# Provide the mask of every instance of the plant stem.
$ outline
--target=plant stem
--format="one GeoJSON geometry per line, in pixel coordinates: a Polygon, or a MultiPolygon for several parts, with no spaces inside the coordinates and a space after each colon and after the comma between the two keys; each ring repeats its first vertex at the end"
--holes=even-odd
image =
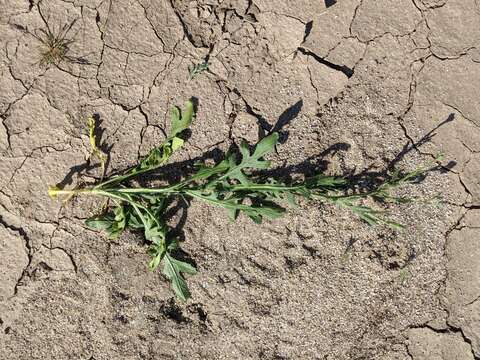
{"type": "Polygon", "coordinates": [[[303,185],[289,186],[285,185],[267,184],[240,184],[232,186],[228,189],[233,192],[238,191],[243,191],[245,190],[254,192],[257,191],[298,191],[306,187],[303,185]]]}
{"type": "MultiPolygon", "coordinates": [[[[113,177],[104,182],[101,183],[95,186],[94,189],[99,189],[103,188],[107,185],[112,184],[123,182],[133,177],[147,172],[155,169],[164,164],[162,163],[155,167],[143,169],[144,170],[138,170],[135,172],[130,172],[126,174],[113,177]]],[[[132,171],[136,168],[132,168],[131,171],[132,171]]]]}

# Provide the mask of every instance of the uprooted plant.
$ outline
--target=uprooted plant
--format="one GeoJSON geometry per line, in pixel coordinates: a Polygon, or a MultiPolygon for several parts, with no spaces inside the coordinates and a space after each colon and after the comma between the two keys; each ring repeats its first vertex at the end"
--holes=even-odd
{"type": "MultiPolygon", "coordinates": [[[[296,199],[300,197],[308,200],[328,202],[347,208],[369,224],[384,224],[399,230],[401,225],[386,218],[382,211],[360,204],[361,199],[369,198],[382,201],[405,202],[411,199],[393,196],[391,190],[402,185],[415,182],[429,168],[422,168],[406,174],[394,172],[380,185],[369,191],[360,191],[352,184],[343,178],[318,174],[301,181],[284,182],[266,175],[265,170],[269,168],[271,163],[263,158],[274,149],[278,139],[278,133],[273,133],[261,140],[251,152],[248,143],[242,142],[238,152],[228,152],[224,159],[211,167],[204,163],[197,164],[197,169],[195,173],[176,183],[162,187],[144,187],[132,186],[130,180],[143,174],[153,171],[166,164],[174,152],[181,148],[184,143],[183,133],[189,126],[195,115],[193,102],[188,101],[184,110],[173,107],[171,113],[171,131],[166,140],[159,146],[151,150],[148,155],[135,166],[118,175],[112,176],[90,187],[70,189],[50,188],[49,193],[51,197],[63,196],[90,195],[104,197],[111,200],[113,204],[100,214],[85,220],[88,227],[106,231],[111,238],[116,238],[126,229],[141,230],[150,245],[148,252],[151,257],[148,267],[154,271],[163,260],[163,273],[170,280],[175,293],[181,300],[186,300],[190,294],[183,274],[193,274],[197,271],[192,265],[175,257],[180,242],[173,234],[173,229],[167,225],[166,212],[173,199],[178,198],[196,199],[226,209],[231,219],[235,220],[240,213],[244,213],[256,223],[261,223],[263,218],[274,219],[279,217],[286,211],[278,202],[296,205],[296,199]]],[[[92,119],[89,119],[90,137],[92,153],[103,159],[96,147],[92,129],[92,119]]]]}

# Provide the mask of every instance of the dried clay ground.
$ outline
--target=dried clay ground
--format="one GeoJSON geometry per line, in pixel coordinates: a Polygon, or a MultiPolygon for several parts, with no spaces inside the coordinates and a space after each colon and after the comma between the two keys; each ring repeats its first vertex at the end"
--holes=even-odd
{"type": "Polygon", "coordinates": [[[0,0],[0,359],[106,360],[111,359],[266,359],[467,360],[480,359],[480,2],[476,0],[195,0],[0,0]],[[302,203],[281,219],[256,225],[243,216],[232,224],[223,210],[193,201],[181,227],[183,246],[200,271],[188,279],[193,296],[186,304],[176,300],[160,272],[148,272],[146,246],[139,234],[127,233],[113,242],[85,227],[83,220],[97,211],[100,201],[76,198],[63,207],[47,196],[47,185],[80,186],[99,176],[98,167],[90,166],[86,118],[95,113],[99,121],[101,146],[109,155],[108,173],[129,167],[162,140],[169,128],[169,107],[193,97],[198,98],[198,112],[188,144],[173,159],[169,172],[178,177],[203,153],[217,159],[233,144],[245,139],[252,143],[273,130],[279,130],[282,141],[270,158],[281,175],[311,173],[318,169],[330,174],[375,177],[391,166],[407,171],[432,160],[439,151],[445,154],[441,167],[419,184],[400,189],[399,193],[429,201],[386,207],[393,217],[408,227],[402,232],[366,225],[345,210],[318,203],[302,203]],[[64,26],[69,45],[64,60],[56,65],[42,62],[41,29],[57,32],[64,26]],[[209,57],[210,69],[189,80],[189,68],[209,57]]]}

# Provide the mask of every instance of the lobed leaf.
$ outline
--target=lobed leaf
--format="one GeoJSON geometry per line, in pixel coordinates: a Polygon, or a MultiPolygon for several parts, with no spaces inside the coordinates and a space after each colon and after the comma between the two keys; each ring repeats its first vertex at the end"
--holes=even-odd
{"type": "Polygon", "coordinates": [[[174,258],[167,252],[164,257],[164,265],[163,272],[166,277],[171,281],[172,288],[177,296],[179,298],[183,301],[186,301],[191,295],[186,282],[181,273],[196,274],[196,269],[188,263],[178,260],[174,258]]]}

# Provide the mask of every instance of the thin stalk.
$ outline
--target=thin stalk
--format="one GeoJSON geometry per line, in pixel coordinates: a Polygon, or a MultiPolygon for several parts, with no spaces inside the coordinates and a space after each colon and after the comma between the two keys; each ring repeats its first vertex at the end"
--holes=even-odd
{"type": "Polygon", "coordinates": [[[255,207],[253,206],[241,204],[232,204],[225,201],[218,200],[209,198],[201,193],[200,191],[194,190],[186,190],[183,192],[187,195],[191,196],[191,197],[199,199],[211,204],[228,209],[244,210],[246,211],[251,210],[255,210],[255,207]]]}
{"type": "MultiPolygon", "coordinates": [[[[162,163],[157,166],[144,169],[136,171],[135,173],[128,173],[123,175],[119,175],[111,178],[106,181],[99,184],[94,187],[94,189],[99,189],[103,188],[107,185],[114,183],[118,183],[123,182],[135,176],[154,170],[163,165],[165,165],[162,163]]],[[[136,168],[132,168],[131,170],[135,169],[136,168]]]]}
{"type": "Polygon", "coordinates": [[[289,186],[285,185],[267,184],[240,184],[234,185],[227,189],[233,192],[238,191],[242,191],[246,190],[254,192],[257,191],[297,191],[305,188],[305,185],[299,185],[289,186]]]}
{"type": "Polygon", "coordinates": [[[175,190],[182,186],[184,184],[177,184],[172,186],[161,188],[122,188],[108,189],[109,193],[110,192],[129,194],[169,194],[180,193],[183,191],[181,190],[175,190]]]}

